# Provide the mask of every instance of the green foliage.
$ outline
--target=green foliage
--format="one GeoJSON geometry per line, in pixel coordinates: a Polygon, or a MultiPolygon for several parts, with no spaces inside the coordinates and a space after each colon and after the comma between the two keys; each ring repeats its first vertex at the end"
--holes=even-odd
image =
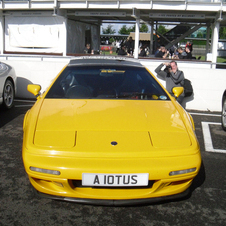
{"type": "Polygon", "coordinates": [[[129,32],[135,32],[135,25],[132,26],[128,28],[129,32]]]}
{"type": "Polygon", "coordinates": [[[130,33],[130,32],[127,27],[126,25],[123,25],[119,31],[118,32],[119,34],[124,35],[129,35],[130,33]]]}
{"type": "Polygon", "coordinates": [[[192,40],[193,45],[206,45],[206,41],[204,40],[192,40]]]}
{"type": "Polygon", "coordinates": [[[114,42],[116,40],[112,37],[109,39],[110,43],[114,42]]]}
{"type": "MultiPolygon", "coordinates": [[[[219,32],[219,39],[226,39],[226,27],[222,27],[221,25],[219,32]]],[[[210,31],[210,40],[212,36],[212,32],[213,32],[211,28],[210,31]]]]}
{"type": "Polygon", "coordinates": [[[226,63],[226,57],[217,57],[217,63],[226,63]]]}
{"type": "Polygon", "coordinates": [[[106,29],[102,28],[102,33],[105,34],[115,34],[116,33],[115,29],[112,29],[113,25],[109,24],[106,29]]]}
{"type": "MultiPolygon", "coordinates": [[[[124,35],[129,35],[131,31],[132,32],[135,32],[135,25],[131,26],[130,26],[128,29],[126,25],[123,25],[119,31],[118,32],[119,34],[124,35]]],[[[148,26],[145,24],[141,24],[140,27],[140,32],[148,32],[148,26]]]]}
{"type": "Polygon", "coordinates": [[[203,33],[202,32],[198,32],[197,34],[197,38],[203,38],[203,33]]]}
{"type": "Polygon", "coordinates": [[[226,27],[220,27],[219,34],[219,38],[222,39],[226,39],[226,27]]]}
{"type": "Polygon", "coordinates": [[[179,42],[181,43],[186,43],[188,40],[192,42],[194,46],[195,45],[206,45],[206,41],[204,40],[194,40],[184,39],[179,42]]]}
{"type": "Polygon", "coordinates": [[[148,28],[147,24],[141,24],[140,28],[140,32],[148,33],[146,32],[148,32],[148,28]]]}
{"type": "Polygon", "coordinates": [[[162,25],[159,25],[158,30],[157,28],[157,32],[161,33],[159,34],[164,34],[168,31],[170,30],[168,29],[166,29],[166,27],[162,25]]]}

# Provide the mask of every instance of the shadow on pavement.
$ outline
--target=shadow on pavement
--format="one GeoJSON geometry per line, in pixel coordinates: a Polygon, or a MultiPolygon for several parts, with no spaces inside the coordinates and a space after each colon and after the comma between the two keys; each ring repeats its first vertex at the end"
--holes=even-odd
{"type": "Polygon", "coordinates": [[[6,110],[0,107],[0,128],[2,127],[16,118],[20,115],[24,114],[30,109],[34,102],[23,104],[23,102],[17,103],[19,102],[15,101],[14,107],[8,110],[6,110]]]}
{"type": "Polygon", "coordinates": [[[205,168],[204,165],[203,160],[201,166],[199,173],[198,174],[194,179],[192,184],[190,188],[191,192],[192,192],[197,188],[201,186],[204,182],[206,178],[205,168]]]}

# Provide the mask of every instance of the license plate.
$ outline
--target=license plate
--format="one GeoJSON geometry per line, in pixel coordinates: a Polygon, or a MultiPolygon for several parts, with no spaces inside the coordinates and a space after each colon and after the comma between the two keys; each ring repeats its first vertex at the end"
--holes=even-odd
{"type": "Polygon", "coordinates": [[[147,186],[148,184],[149,173],[131,174],[101,174],[87,173],[83,173],[82,176],[82,185],[85,186],[92,186],[115,187],[134,186],[147,186]]]}

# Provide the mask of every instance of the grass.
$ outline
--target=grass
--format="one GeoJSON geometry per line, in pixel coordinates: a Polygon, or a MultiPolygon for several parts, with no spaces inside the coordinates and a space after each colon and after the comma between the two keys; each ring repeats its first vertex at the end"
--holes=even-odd
{"type": "Polygon", "coordinates": [[[217,57],[217,63],[226,63],[226,57],[217,57]]]}

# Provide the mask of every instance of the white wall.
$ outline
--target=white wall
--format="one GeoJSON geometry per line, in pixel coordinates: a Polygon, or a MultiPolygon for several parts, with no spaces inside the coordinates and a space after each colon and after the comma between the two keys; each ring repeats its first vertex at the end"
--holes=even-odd
{"type": "Polygon", "coordinates": [[[61,53],[65,53],[66,35],[66,18],[59,16],[52,16],[52,12],[37,12],[27,13],[27,16],[24,16],[22,12],[14,12],[11,14],[5,16],[5,35],[4,39],[5,43],[5,51],[14,52],[32,52],[61,53]]]}
{"type": "MultiPolygon", "coordinates": [[[[179,69],[184,71],[185,77],[191,80],[193,86],[194,92],[194,96],[185,99],[183,105],[188,109],[196,110],[200,110],[221,111],[221,100],[223,92],[226,88],[226,69],[210,69],[210,63],[199,63],[190,61],[190,63],[178,62],[179,69]]],[[[69,62],[70,58],[68,57],[54,57],[50,58],[44,57],[10,57],[0,57],[0,61],[4,62],[14,67],[15,70],[18,77],[18,88],[17,97],[22,98],[34,98],[26,89],[27,84],[31,83],[38,84],[42,85],[42,92],[46,89],[50,83],[65,65],[69,62]]],[[[154,69],[162,62],[158,60],[140,60],[142,64],[148,67],[152,71],[155,76],[154,69]]],[[[165,81],[159,80],[164,85],[165,85],[165,81]]]]}
{"type": "MultiPolygon", "coordinates": [[[[221,111],[221,101],[223,93],[226,88],[226,69],[211,69],[209,63],[200,63],[194,62],[188,63],[182,62],[178,62],[178,68],[183,71],[186,78],[191,80],[193,88],[194,94],[190,97],[185,98],[182,104],[186,109],[216,111],[221,111]]],[[[158,61],[153,62],[143,61],[142,63],[149,68],[152,73],[158,78],[154,71],[157,66],[162,62],[158,61]]],[[[159,79],[160,82],[165,86],[165,81],[159,79]]]]}

